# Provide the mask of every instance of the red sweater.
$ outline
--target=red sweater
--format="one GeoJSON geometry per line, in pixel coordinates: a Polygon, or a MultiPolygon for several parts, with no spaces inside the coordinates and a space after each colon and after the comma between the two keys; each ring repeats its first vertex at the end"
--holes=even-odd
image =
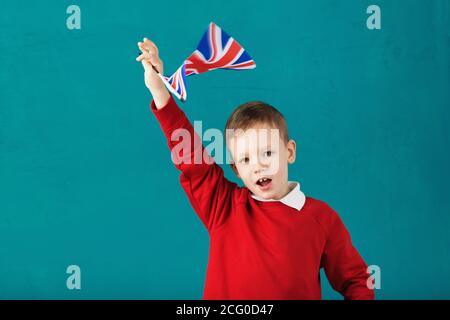
{"type": "Polygon", "coordinates": [[[153,100],[150,107],[160,124],[171,150],[182,141],[171,141],[171,134],[178,128],[187,129],[196,141],[189,153],[179,152],[176,166],[181,172],[180,181],[195,211],[207,229],[210,237],[210,250],[203,299],[321,299],[320,270],[322,266],[332,287],[347,299],[374,299],[374,292],[367,287],[367,266],[352,244],[349,234],[337,213],[324,202],[309,197],[300,211],[279,202],[263,202],[252,198],[249,190],[226,179],[221,167],[215,163],[209,164],[203,161],[199,164],[195,164],[193,156],[194,146],[205,150],[199,137],[194,131],[190,122],[171,96],[165,108],[157,110],[153,100]]]}

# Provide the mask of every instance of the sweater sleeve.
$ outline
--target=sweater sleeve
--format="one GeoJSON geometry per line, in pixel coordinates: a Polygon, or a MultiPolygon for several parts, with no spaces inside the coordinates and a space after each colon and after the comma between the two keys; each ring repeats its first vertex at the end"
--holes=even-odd
{"type": "Polygon", "coordinates": [[[370,275],[367,272],[367,266],[362,258],[353,245],[348,231],[340,218],[334,210],[328,207],[331,212],[331,216],[329,222],[326,242],[321,261],[321,265],[324,269],[327,277],[333,289],[342,294],[346,300],[374,300],[374,290],[368,288],[367,281],[370,275]]]}
{"type": "Polygon", "coordinates": [[[223,224],[230,214],[233,194],[237,190],[237,185],[224,177],[224,173],[221,167],[215,163],[213,158],[206,152],[201,140],[183,111],[179,107],[171,95],[166,105],[162,109],[157,109],[153,99],[149,107],[157,119],[167,140],[168,145],[171,152],[171,159],[177,169],[181,171],[180,178],[180,182],[190,201],[195,211],[209,232],[223,224]]]}

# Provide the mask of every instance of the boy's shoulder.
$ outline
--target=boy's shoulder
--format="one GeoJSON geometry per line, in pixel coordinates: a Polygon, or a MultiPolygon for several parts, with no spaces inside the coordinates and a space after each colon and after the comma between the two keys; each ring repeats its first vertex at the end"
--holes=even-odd
{"type": "Polygon", "coordinates": [[[326,229],[336,221],[341,220],[338,214],[329,204],[322,200],[317,199],[306,195],[306,199],[304,207],[302,209],[306,215],[310,215],[319,224],[326,229]]]}
{"type": "Polygon", "coordinates": [[[330,205],[324,201],[310,196],[306,196],[305,207],[313,210],[317,210],[321,212],[325,212],[329,214],[336,213],[330,205]]]}

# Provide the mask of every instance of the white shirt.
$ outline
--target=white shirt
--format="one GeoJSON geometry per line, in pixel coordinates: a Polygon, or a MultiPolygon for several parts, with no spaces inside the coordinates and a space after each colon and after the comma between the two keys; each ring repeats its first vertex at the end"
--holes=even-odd
{"type": "Polygon", "coordinates": [[[252,194],[251,195],[253,198],[259,201],[263,201],[267,202],[274,201],[279,201],[288,206],[296,209],[300,211],[304,205],[306,200],[306,198],[304,194],[300,189],[300,183],[295,181],[288,181],[290,187],[293,189],[286,195],[281,199],[277,200],[273,199],[264,199],[256,195],[252,194]],[[293,183],[296,186],[292,188],[293,183]]]}

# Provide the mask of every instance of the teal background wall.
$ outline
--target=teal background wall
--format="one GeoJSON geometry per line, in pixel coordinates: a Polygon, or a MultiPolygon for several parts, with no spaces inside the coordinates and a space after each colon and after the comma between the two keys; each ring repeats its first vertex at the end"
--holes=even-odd
{"type": "MultiPolygon", "coordinates": [[[[174,71],[195,47],[210,21],[214,21],[246,48],[257,64],[257,68],[246,72],[216,71],[189,78],[188,101],[181,105],[191,120],[203,120],[203,128],[223,128],[228,115],[238,104],[255,99],[270,102],[286,115],[291,135],[298,143],[297,163],[290,167],[290,178],[301,182],[305,194],[326,201],[340,214],[352,236],[353,242],[367,263],[381,266],[381,288],[376,293],[378,299],[450,299],[450,201],[449,192],[450,134],[447,126],[450,119],[450,5],[448,0],[370,1],[245,1],[232,0],[220,1],[46,1],[3,1],[0,11],[0,299],[201,299],[208,254],[208,236],[179,185],[179,174],[170,161],[170,154],[157,123],[149,110],[150,95],[144,84],[142,66],[134,60],[138,52],[136,42],[147,36],[158,44],[167,75],[174,71]],[[66,289],[66,267],[73,264],[80,265],[82,290],[66,289]],[[80,6],[82,30],[66,29],[66,9],[71,3],[80,6]],[[382,30],[368,30],[366,8],[373,3],[381,6],[382,30]]],[[[324,299],[340,299],[323,277],[324,299]]],[[[226,176],[237,181],[226,166],[226,176]]]]}

